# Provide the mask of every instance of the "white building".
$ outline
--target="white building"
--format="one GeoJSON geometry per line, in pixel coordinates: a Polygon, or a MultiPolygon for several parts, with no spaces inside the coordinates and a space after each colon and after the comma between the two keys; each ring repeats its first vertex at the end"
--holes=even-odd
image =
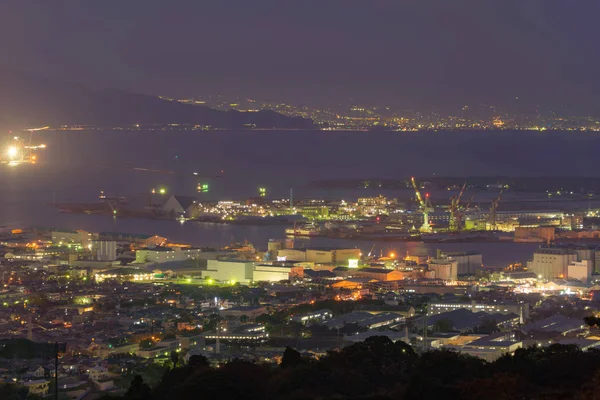
{"type": "Polygon", "coordinates": [[[101,380],[104,380],[108,378],[108,369],[105,367],[100,366],[96,366],[91,368],[87,370],[90,380],[97,382],[101,380]]]}
{"type": "Polygon", "coordinates": [[[217,281],[222,282],[248,284],[253,281],[253,272],[255,263],[251,261],[241,260],[208,260],[207,265],[207,269],[201,271],[203,279],[208,277],[217,281]]]}
{"type": "Polygon", "coordinates": [[[35,380],[33,381],[26,382],[22,384],[29,389],[29,394],[37,395],[38,396],[45,397],[48,395],[50,382],[46,380],[35,380]]]}
{"type": "Polygon", "coordinates": [[[567,275],[569,279],[576,279],[582,282],[587,283],[591,276],[593,271],[592,262],[591,260],[585,260],[581,261],[574,261],[569,264],[567,268],[568,275],[567,275]]]}
{"type": "Polygon", "coordinates": [[[296,267],[280,265],[273,265],[259,264],[254,267],[253,276],[253,281],[258,282],[264,281],[271,282],[278,282],[284,280],[288,280],[295,276],[303,276],[303,267],[296,267]]]}
{"type": "Polygon", "coordinates": [[[92,252],[96,252],[96,259],[100,261],[114,261],[117,257],[117,245],[116,241],[106,240],[95,240],[91,242],[92,248],[92,252]]]}
{"type": "Polygon", "coordinates": [[[528,263],[528,270],[529,270],[535,273],[542,279],[565,278],[568,274],[568,266],[573,262],[578,261],[578,254],[572,250],[559,248],[541,248],[535,251],[532,261],[528,263]]]}
{"type": "Polygon", "coordinates": [[[195,218],[200,214],[198,201],[196,198],[189,196],[185,196],[171,195],[162,207],[162,211],[167,214],[183,216],[187,218],[195,218]]]}
{"type": "Polygon", "coordinates": [[[284,261],[297,261],[302,262],[306,261],[306,251],[302,250],[294,249],[279,249],[278,252],[277,257],[284,261]]]}

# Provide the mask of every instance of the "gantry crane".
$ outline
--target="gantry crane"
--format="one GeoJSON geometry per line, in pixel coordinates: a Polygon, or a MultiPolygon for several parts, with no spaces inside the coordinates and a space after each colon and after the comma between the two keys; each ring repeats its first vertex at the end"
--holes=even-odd
{"type": "Polygon", "coordinates": [[[430,201],[428,192],[426,193],[424,199],[421,194],[415,181],[415,177],[411,177],[411,183],[415,191],[418,202],[423,213],[423,224],[420,229],[421,232],[431,232],[431,227],[429,223],[429,213],[435,211],[430,201]]]}
{"type": "Polygon", "coordinates": [[[466,183],[464,183],[458,195],[452,196],[450,200],[451,200],[450,207],[450,212],[449,231],[459,231],[461,228],[461,221],[462,219],[459,211],[460,203],[461,199],[466,188],[466,183]]]}
{"type": "Polygon", "coordinates": [[[490,209],[490,228],[492,231],[496,230],[496,226],[497,210],[503,191],[503,189],[502,189],[499,194],[497,198],[493,199],[492,202],[490,209]]]}

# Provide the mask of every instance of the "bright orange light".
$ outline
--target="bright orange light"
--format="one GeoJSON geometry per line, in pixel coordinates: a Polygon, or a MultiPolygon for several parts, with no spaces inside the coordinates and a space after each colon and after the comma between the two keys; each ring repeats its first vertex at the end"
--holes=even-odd
{"type": "Polygon", "coordinates": [[[390,258],[395,258],[396,256],[394,252],[391,252],[389,255],[390,258]]]}
{"type": "Polygon", "coordinates": [[[32,155],[31,158],[32,161],[34,161],[38,158],[37,157],[36,155],[32,155]]]}

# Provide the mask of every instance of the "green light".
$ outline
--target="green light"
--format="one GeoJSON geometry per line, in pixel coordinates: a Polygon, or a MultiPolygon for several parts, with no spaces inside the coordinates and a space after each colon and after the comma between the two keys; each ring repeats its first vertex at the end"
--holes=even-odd
{"type": "Polygon", "coordinates": [[[163,195],[166,194],[166,190],[165,188],[161,188],[159,191],[159,193],[163,195]]]}
{"type": "Polygon", "coordinates": [[[266,194],[266,188],[262,187],[260,188],[259,189],[259,193],[261,197],[264,197],[266,194]]]}
{"type": "Polygon", "coordinates": [[[214,284],[214,280],[212,279],[208,279],[208,282],[206,282],[210,285],[214,284]]]}

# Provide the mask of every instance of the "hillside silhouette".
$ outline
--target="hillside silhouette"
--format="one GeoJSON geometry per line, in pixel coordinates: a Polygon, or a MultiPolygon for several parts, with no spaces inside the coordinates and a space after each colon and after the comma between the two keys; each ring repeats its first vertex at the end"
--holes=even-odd
{"type": "Polygon", "coordinates": [[[59,82],[5,69],[0,69],[0,126],[16,127],[27,126],[93,125],[103,127],[109,127],[139,124],[194,124],[222,129],[243,129],[251,126],[261,129],[313,129],[312,121],[306,119],[289,117],[270,111],[251,112],[219,111],[208,107],[165,100],[154,96],[111,90],[96,91],[78,84],[59,82]]]}

